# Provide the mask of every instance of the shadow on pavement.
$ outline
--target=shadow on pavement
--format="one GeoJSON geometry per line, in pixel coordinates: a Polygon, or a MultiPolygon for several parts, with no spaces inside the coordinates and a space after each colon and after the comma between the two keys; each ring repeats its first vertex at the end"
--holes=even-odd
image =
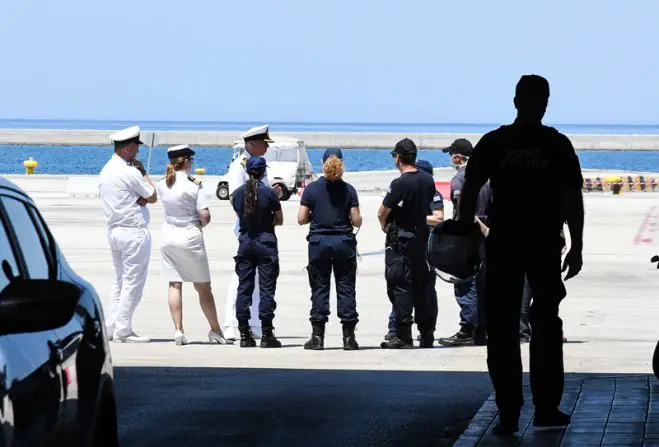
{"type": "Polygon", "coordinates": [[[115,367],[120,443],[121,447],[138,446],[311,446],[450,446],[491,393],[491,384],[486,372],[453,372],[309,370],[289,369],[124,367],[115,367]]]}

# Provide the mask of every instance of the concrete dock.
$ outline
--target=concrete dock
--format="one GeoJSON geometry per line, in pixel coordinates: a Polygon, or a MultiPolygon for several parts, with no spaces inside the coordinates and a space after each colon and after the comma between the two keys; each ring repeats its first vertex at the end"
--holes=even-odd
{"type": "MultiPolygon", "coordinates": [[[[414,140],[420,149],[440,149],[448,146],[457,138],[468,138],[474,145],[481,138],[482,134],[437,134],[415,133],[340,133],[318,132],[286,132],[287,136],[297,137],[305,141],[307,147],[373,149],[392,148],[396,142],[406,137],[414,140]]],[[[43,145],[65,145],[69,146],[88,145],[106,145],[110,144],[109,135],[116,130],[67,130],[45,129],[0,129],[0,144],[43,145]]],[[[659,150],[659,135],[600,135],[570,134],[568,136],[577,150],[659,150]]],[[[158,145],[188,144],[198,146],[231,147],[239,138],[240,132],[204,131],[156,131],[158,145]]],[[[272,136],[281,135],[272,128],[272,136]]],[[[147,138],[146,143],[152,141],[147,138]]]]}
{"type": "MultiPolygon", "coordinates": [[[[173,328],[167,305],[167,284],[160,276],[159,242],[163,211],[160,203],[151,206],[153,247],[145,294],[133,321],[138,332],[155,338],[151,344],[111,344],[117,381],[121,446],[189,445],[314,446],[400,446],[451,445],[491,393],[483,347],[443,348],[398,352],[379,349],[391,307],[386,296],[382,253],[384,238],[375,216],[382,197],[356,177],[351,180],[359,191],[364,225],[357,238],[362,258],[358,266],[357,295],[360,322],[356,333],[363,350],[356,352],[341,351],[341,332],[332,291],[332,313],[327,330],[326,351],[312,353],[301,348],[309,333],[309,287],[305,267],[307,260],[306,228],[296,224],[298,197],[283,203],[285,225],[278,229],[281,269],[277,290],[276,333],[285,346],[280,350],[242,349],[237,346],[210,346],[204,341],[208,329],[191,286],[184,285],[184,323],[191,345],[178,347],[173,344],[173,328]]],[[[590,376],[651,373],[652,354],[659,335],[656,322],[659,318],[659,272],[648,260],[659,251],[658,212],[659,193],[642,192],[617,196],[599,193],[585,194],[586,220],[583,273],[566,283],[568,295],[561,307],[566,337],[565,366],[567,373],[590,376]]],[[[114,273],[98,198],[68,197],[66,176],[11,176],[5,176],[20,185],[35,199],[71,266],[95,286],[106,307],[114,273]]],[[[204,231],[219,314],[222,320],[236,245],[231,233],[235,217],[228,203],[214,199],[211,206],[212,222],[204,231]]],[[[451,285],[438,281],[439,309],[438,336],[449,336],[458,329],[458,311],[451,285]]],[[[528,371],[528,350],[523,348],[524,366],[528,371]]]]}

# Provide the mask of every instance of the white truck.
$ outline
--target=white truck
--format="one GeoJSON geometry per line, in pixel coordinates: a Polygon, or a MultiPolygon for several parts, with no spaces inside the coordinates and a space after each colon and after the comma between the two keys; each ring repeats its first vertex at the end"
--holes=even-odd
{"type": "MultiPolygon", "coordinates": [[[[297,193],[297,189],[317,179],[317,177],[309,160],[304,141],[293,137],[285,136],[272,137],[273,142],[269,144],[269,148],[265,156],[268,166],[267,170],[269,180],[272,186],[278,185],[282,188],[278,198],[283,201],[288,200],[290,196],[297,193]]],[[[216,196],[221,200],[228,200],[229,196],[228,179],[226,174],[221,176],[216,188],[216,196]]],[[[232,161],[242,153],[246,148],[243,140],[236,142],[233,147],[234,151],[232,161]]]]}

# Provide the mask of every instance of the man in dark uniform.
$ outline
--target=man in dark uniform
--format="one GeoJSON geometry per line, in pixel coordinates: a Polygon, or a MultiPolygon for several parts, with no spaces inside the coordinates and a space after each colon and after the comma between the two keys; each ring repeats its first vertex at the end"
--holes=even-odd
{"type": "MultiPolygon", "coordinates": [[[[478,275],[470,281],[454,285],[454,291],[457,303],[460,307],[460,329],[453,336],[438,339],[439,344],[447,346],[485,345],[485,318],[483,306],[484,281],[485,269],[481,269],[478,275]]],[[[473,146],[469,140],[462,138],[456,140],[447,148],[443,149],[444,153],[449,153],[453,165],[458,169],[451,181],[450,199],[453,205],[453,219],[457,217],[463,188],[465,181],[465,172],[473,151],[473,146]]],[[[486,227],[488,223],[487,215],[492,199],[492,194],[488,181],[481,189],[478,195],[476,215],[486,227]]]]}
{"type": "MultiPolygon", "coordinates": [[[[426,221],[430,229],[437,224],[444,220],[444,203],[442,194],[436,190],[431,205],[431,214],[427,216],[426,221]]],[[[430,311],[434,316],[435,321],[437,321],[438,309],[436,287],[436,275],[431,273],[426,289],[432,306],[430,311]]],[[[385,340],[390,340],[394,338],[396,333],[396,317],[395,310],[392,305],[392,310],[389,317],[388,332],[385,336],[385,340]]],[[[416,165],[419,170],[428,174],[434,177],[434,172],[432,164],[428,161],[424,160],[417,160],[416,165]]],[[[421,341],[421,335],[420,333],[417,340],[421,341]]]]}
{"type": "Polygon", "coordinates": [[[517,84],[514,101],[518,116],[512,124],[503,126],[484,135],[478,143],[467,167],[457,229],[465,228],[474,221],[479,188],[490,178],[493,195],[486,255],[487,263],[485,304],[488,326],[488,367],[495,391],[500,420],[493,430],[497,434],[512,434],[518,430],[518,422],[523,400],[519,332],[520,310],[525,273],[533,293],[530,321],[533,332],[530,343],[530,377],[535,409],[534,426],[567,426],[571,417],[559,410],[564,384],[562,321],[559,316],[559,303],[567,295],[560,273],[569,268],[566,280],[578,274],[582,267],[582,255],[584,210],[581,190],[583,182],[579,160],[569,139],[555,129],[541,124],[549,98],[549,84],[542,76],[524,75],[517,84]],[[569,228],[572,244],[561,269],[561,230],[566,220],[569,228]],[[547,212],[548,203],[558,212],[547,212]]]}
{"type": "Polygon", "coordinates": [[[417,148],[412,140],[405,138],[397,143],[391,154],[401,174],[397,179],[393,180],[378,212],[378,216],[383,232],[387,233],[385,253],[385,275],[388,295],[394,307],[396,315],[396,336],[390,340],[382,342],[381,347],[385,349],[413,349],[411,327],[414,321],[417,325],[421,336],[420,348],[432,348],[437,317],[433,318],[431,301],[428,296],[427,289],[432,274],[426,260],[426,250],[429,233],[426,217],[432,213],[430,207],[436,192],[433,178],[426,173],[419,171],[415,165],[417,153],[417,148]]]}
{"type": "Polygon", "coordinates": [[[264,157],[252,156],[246,161],[246,171],[249,177],[248,181],[234,191],[231,203],[239,219],[239,242],[235,270],[239,280],[236,308],[236,316],[241,337],[240,347],[255,347],[256,343],[249,325],[252,296],[255,286],[255,279],[257,266],[259,271],[259,286],[260,292],[259,313],[262,329],[262,334],[260,346],[264,348],[281,347],[273,332],[273,322],[276,303],[274,298],[279,270],[278,246],[274,227],[283,224],[283,216],[280,203],[274,190],[262,182],[267,167],[264,157]]]}

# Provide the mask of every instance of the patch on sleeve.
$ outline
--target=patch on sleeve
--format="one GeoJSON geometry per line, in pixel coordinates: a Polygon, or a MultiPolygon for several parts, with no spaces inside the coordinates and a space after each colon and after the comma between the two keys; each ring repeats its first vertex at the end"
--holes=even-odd
{"type": "Polygon", "coordinates": [[[402,199],[397,205],[398,207],[402,207],[404,203],[404,202],[402,199]]]}
{"type": "Polygon", "coordinates": [[[439,195],[435,195],[433,199],[434,202],[438,202],[442,201],[442,197],[439,195]]]}

